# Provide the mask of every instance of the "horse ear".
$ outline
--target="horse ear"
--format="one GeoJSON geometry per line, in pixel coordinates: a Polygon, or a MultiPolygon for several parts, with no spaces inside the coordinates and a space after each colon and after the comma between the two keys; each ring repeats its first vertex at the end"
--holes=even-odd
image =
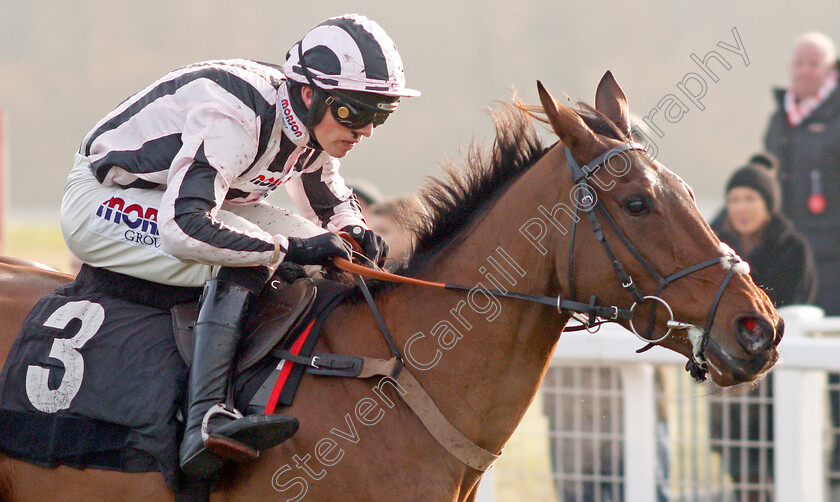
{"type": "Polygon", "coordinates": [[[592,149],[597,143],[597,139],[592,131],[586,124],[580,116],[568,107],[556,101],[546,89],[541,82],[537,81],[538,92],[542,106],[552,127],[563,143],[576,153],[583,149],[592,149]]]}
{"type": "Polygon", "coordinates": [[[627,99],[625,94],[615,79],[611,71],[607,71],[602,78],[597,88],[595,101],[596,109],[602,113],[612,121],[625,135],[629,135],[630,129],[629,113],[627,99]]]}

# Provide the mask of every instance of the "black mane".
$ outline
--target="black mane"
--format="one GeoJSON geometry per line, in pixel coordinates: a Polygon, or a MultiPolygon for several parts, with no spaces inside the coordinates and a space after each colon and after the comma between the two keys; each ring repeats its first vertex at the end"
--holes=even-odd
{"type": "Polygon", "coordinates": [[[410,223],[416,233],[414,253],[400,273],[409,273],[420,268],[432,257],[452,241],[514,180],[544,155],[546,150],[533,125],[533,117],[517,100],[512,103],[505,103],[490,112],[497,133],[492,148],[487,149],[473,142],[465,154],[461,166],[450,160],[442,166],[443,178],[430,178],[421,189],[418,197],[423,208],[422,214],[415,215],[410,223]]]}
{"type": "MultiPolygon", "coordinates": [[[[547,123],[543,108],[525,104],[515,98],[511,103],[502,103],[490,112],[497,133],[491,148],[483,147],[475,142],[471,143],[460,164],[451,159],[442,165],[443,176],[439,178],[429,178],[418,194],[421,210],[415,214],[404,214],[405,223],[416,233],[414,251],[408,261],[396,273],[409,275],[420,269],[433,257],[462,234],[463,230],[480,214],[516,179],[548,151],[534,126],[534,119],[547,123]]],[[[596,134],[623,141],[626,137],[611,120],[589,105],[579,102],[577,113],[596,134]]]]}

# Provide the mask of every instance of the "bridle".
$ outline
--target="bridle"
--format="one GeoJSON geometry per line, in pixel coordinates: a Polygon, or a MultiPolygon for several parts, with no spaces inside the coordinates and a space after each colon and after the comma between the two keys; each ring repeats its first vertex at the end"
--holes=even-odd
{"type": "MultiPolygon", "coordinates": [[[[740,271],[736,265],[742,262],[736,254],[715,257],[664,277],[648,262],[620,229],[598,198],[588,179],[613,157],[629,151],[645,151],[644,147],[635,143],[626,143],[609,150],[582,167],[575,161],[570,150],[565,148],[566,160],[572,174],[577,199],[570,237],[568,268],[570,299],[543,296],[422,280],[371,269],[340,258],[334,258],[335,266],[357,276],[356,281],[370,306],[395,358],[402,362],[402,355],[396,346],[361,276],[387,281],[465,291],[477,290],[493,296],[531,301],[556,307],[560,314],[570,316],[580,322],[581,326],[567,327],[565,331],[588,330],[605,322],[627,321],[632,332],[647,344],[636,352],[646,351],[667,338],[674,330],[687,330],[693,349],[685,369],[698,381],[705,381],[708,364],[705,353],[717,309],[724,291],[734,275],[740,271]],[[576,300],[574,260],[575,240],[578,215],[581,210],[586,214],[596,238],[602,245],[622,286],[635,301],[629,309],[598,305],[596,296],[592,295],[588,304],[576,300]],[[719,263],[728,268],[712,302],[704,327],[676,320],[669,304],[660,296],[665,287],[681,278],[719,263]],[[596,210],[609,225],[624,245],[658,285],[656,293],[652,295],[643,294],[618,259],[604,232],[596,210]],[[658,305],[664,306],[668,313],[667,329],[664,335],[656,339],[649,338],[654,326],[655,310],[658,305]],[[644,335],[639,332],[634,322],[635,313],[645,302],[654,302],[644,335]]],[[[348,233],[344,238],[353,243],[348,233]]]]}
{"type": "MultiPolygon", "coordinates": [[[[675,330],[688,330],[693,349],[686,368],[697,381],[706,380],[707,366],[705,352],[717,308],[725,288],[737,271],[735,265],[741,261],[735,256],[720,256],[686,268],[667,277],[662,277],[623,233],[598,199],[587,179],[613,156],[630,151],[645,151],[640,145],[633,143],[613,148],[581,168],[574,159],[569,148],[565,149],[566,159],[573,176],[574,188],[578,188],[569,249],[569,277],[571,300],[504,291],[427,281],[367,268],[341,257],[333,258],[335,266],[352,274],[391,350],[392,358],[386,361],[360,357],[362,367],[385,364],[387,369],[367,372],[361,378],[377,375],[389,376],[412,389],[402,397],[438,443],[456,458],[471,468],[481,471],[487,470],[499,456],[471,441],[449,422],[405,366],[404,358],[388,328],[362,276],[383,280],[457,290],[478,290],[494,296],[521,299],[555,306],[560,313],[574,317],[582,323],[584,329],[603,322],[626,320],[634,334],[648,343],[642,350],[646,350],[667,337],[675,330]],[[629,310],[597,305],[597,298],[593,295],[588,303],[575,302],[574,273],[574,255],[577,215],[581,207],[587,216],[597,240],[601,243],[623,287],[635,301],[629,310]],[[679,279],[718,263],[728,264],[728,270],[713,301],[701,336],[691,337],[692,330],[700,330],[696,326],[675,320],[670,305],[659,296],[664,288],[679,279]],[[603,231],[596,210],[601,214],[628,250],[659,285],[655,295],[643,295],[616,256],[603,231]],[[646,334],[652,333],[656,306],[661,303],[667,309],[670,318],[665,335],[655,340],[642,336],[636,329],[633,319],[637,308],[647,301],[654,301],[646,334]]],[[[358,253],[362,250],[346,231],[343,235],[351,252],[354,244],[358,253]]],[[[317,367],[315,358],[302,358],[302,362],[317,367]]]]}
{"type": "MultiPolygon", "coordinates": [[[[589,182],[589,178],[613,157],[629,151],[645,151],[644,147],[635,143],[626,143],[610,149],[582,167],[575,160],[570,150],[565,148],[566,161],[571,171],[576,191],[575,212],[571,227],[568,265],[569,287],[572,302],[576,298],[574,258],[576,227],[580,209],[586,214],[596,238],[604,249],[622,286],[634,300],[628,320],[631,332],[648,344],[636,352],[646,351],[665,339],[675,330],[688,330],[693,349],[686,368],[697,381],[706,380],[707,364],[705,353],[717,309],[724,291],[732,278],[738,271],[739,257],[735,255],[721,256],[704,261],[665,277],[658,273],[621,230],[599,199],[589,182]],[[666,287],[679,279],[719,263],[728,268],[713,300],[704,326],[698,335],[700,328],[692,324],[675,320],[670,306],[660,295],[666,287]],[[643,294],[618,259],[604,232],[596,210],[636,260],[659,285],[654,295],[643,294]],[[669,318],[665,334],[656,339],[649,338],[654,326],[655,308],[661,304],[667,310],[669,318]],[[633,319],[638,307],[647,302],[654,302],[644,336],[638,331],[633,319]]],[[[592,322],[592,315],[587,319],[573,313],[571,315],[588,327],[592,322]]],[[[594,295],[590,303],[596,303],[594,295]]]]}

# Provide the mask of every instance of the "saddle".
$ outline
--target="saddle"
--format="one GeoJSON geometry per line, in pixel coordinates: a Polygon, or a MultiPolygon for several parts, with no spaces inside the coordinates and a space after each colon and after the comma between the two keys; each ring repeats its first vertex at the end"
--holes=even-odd
{"type": "MultiPolygon", "coordinates": [[[[290,335],[298,330],[303,320],[312,309],[317,293],[316,283],[310,278],[295,279],[291,284],[274,277],[263,290],[252,310],[251,319],[246,323],[236,362],[234,368],[234,375],[241,374],[263,359],[277,346],[282,346],[290,335]]],[[[184,362],[189,366],[193,356],[193,329],[198,313],[198,302],[177,304],[171,308],[172,319],[177,348],[184,362]]]]}
{"type": "MultiPolygon", "coordinates": [[[[303,373],[337,376],[357,376],[362,372],[362,357],[337,354],[312,354],[320,336],[321,328],[331,310],[352,293],[352,288],[340,282],[327,279],[295,278],[283,280],[289,275],[276,274],[262,292],[251,310],[252,316],[246,323],[231,376],[228,398],[235,407],[244,411],[246,415],[274,412],[274,407],[290,406],[303,373]],[[318,360],[320,364],[310,364],[312,359],[318,360]],[[284,360],[290,363],[283,369],[284,360]]],[[[193,355],[193,329],[198,313],[198,302],[176,304],[170,309],[176,346],[183,361],[189,368],[193,355]]]]}

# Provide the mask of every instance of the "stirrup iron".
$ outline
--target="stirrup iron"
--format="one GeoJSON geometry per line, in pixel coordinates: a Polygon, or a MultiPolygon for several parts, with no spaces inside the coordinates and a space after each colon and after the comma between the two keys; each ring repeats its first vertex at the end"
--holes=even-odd
{"type": "Polygon", "coordinates": [[[241,412],[234,408],[231,410],[223,403],[218,403],[213,406],[205,413],[201,427],[201,434],[202,442],[206,445],[210,436],[209,431],[209,419],[217,415],[220,415],[228,417],[234,420],[244,418],[244,416],[241,412]]]}

